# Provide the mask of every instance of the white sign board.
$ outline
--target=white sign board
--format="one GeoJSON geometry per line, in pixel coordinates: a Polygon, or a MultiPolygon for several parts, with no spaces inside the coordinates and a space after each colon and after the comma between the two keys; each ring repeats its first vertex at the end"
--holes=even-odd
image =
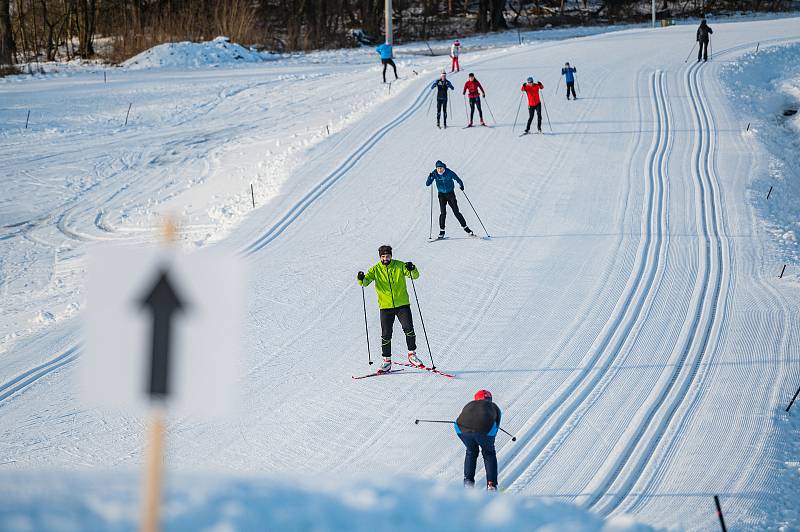
{"type": "Polygon", "coordinates": [[[94,406],[140,412],[148,408],[153,397],[153,375],[160,374],[163,393],[154,396],[164,400],[172,412],[204,418],[211,418],[228,413],[236,401],[239,373],[241,328],[245,313],[245,268],[239,259],[208,250],[186,255],[166,247],[146,249],[130,247],[109,246],[96,248],[90,253],[87,287],[87,350],[81,358],[80,378],[85,399],[94,406]],[[166,294],[180,301],[165,312],[154,308],[154,295],[162,294],[166,279],[168,286],[166,294]],[[165,343],[164,330],[169,333],[165,343]]]}

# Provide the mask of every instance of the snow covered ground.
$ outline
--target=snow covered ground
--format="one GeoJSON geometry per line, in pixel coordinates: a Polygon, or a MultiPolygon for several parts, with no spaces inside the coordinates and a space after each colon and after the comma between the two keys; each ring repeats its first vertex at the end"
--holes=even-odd
{"type": "MultiPolygon", "coordinates": [[[[86,483],[102,500],[108,472],[142,463],[142,420],[83,407],[76,399],[74,361],[80,354],[85,252],[109,241],[137,244],[150,241],[164,213],[180,218],[182,244],[189,249],[210,245],[246,254],[255,273],[244,341],[247,353],[242,412],[222,425],[171,420],[168,463],[169,471],[310,478],[322,471],[339,477],[408,475],[458,486],[463,449],[448,427],[413,425],[414,417],[453,418],[479,387],[491,389],[517,442],[498,437],[502,487],[509,493],[563,500],[603,517],[630,514],[653,526],[698,529],[715,527],[712,496],[720,495],[729,525],[738,529],[797,527],[797,414],[782,412],[800,382],[796,263],[777,279],[796,229],[796,180],[780,151],[797,141],[794,118],[771,123],[776,99],[739,96],[791,93],[797,71],[772,93],[769,78],[797,58],[800,27],[796,19],[716,24],[711,63],[684,62],[695,28],[634,29],[570,39],[482,47],[462,57],[463,72],[451,77],[459,90],[468,71],[475,71],[486,89],[485,112],[493,128],[464,130],[464,102],[455,96],[448,130],[435,129],[427,86],[447,59],[401,49],[397,61],[402,80],[382,86],[372,50],[329,52],[206,69],[154,60],[162,68],[78,70],[0,80],[0,163],[4,171],[0,209],[3,312],[0,321],[0,489],[9,495],[23,482],[49,486],[47,491],[3,497],[0,514],[23,527],[46,499],[67,528],[88,516],[91,498],[74,497],[79,470],[101,470],[86,483]],[[349,377],[367,371],[361,301],[354,275],[375,262],[377,245],[391,242],[399,259],[415,261],[423,275],[416,285],[437,365],[456,374],[454,381],[417,371],[356,382],[349,377]],[[423,181],[438,158],[457,171],[492,240],[462,239],[449,215],[450,240],[428,244],[430,194],[423,181]],[[546,136],[518,137],[519,83],[529,74],[545,82],[546,136]],[[567,103],[557,88],[563,61],[577,65],[579,100],[567,103]],[[767,205],[755,196],[768,181],[780,185],[767,205]],[[730,83],[752,89],[730,94],[730,83]]],[[[211,506],[274,497],[260,479],[234,488],[214,487],[211,506]]],[[[551,512],[524,498],[506,502],[522,515],[577,516],[591,530],[603,525],[577,510],[551,512]]],[[[110,513],[123,506],[120,528],[132,524],[132,483],[121,483],[110,513]]],[[[374,294],[367,291],[371,339],[379,337],[374,294]]],[[[460,204],[473,230],[481,226],[462,195],[460,204]]],[[[186,529],[216,524],[209,520],[173,522],[186,529]]],[[[191,499],[191,481],[183,479],[174,488],[191,499]]],[[[431,526],[422,511],[406,527],[431,526]]],[[[98,509],[91,518],[101,527],[111,519],[98,509]]],[[[491,499],[475,499],[472,517],[491,499]]],[[[402,499],[403,483],[391,497],[402,499]]]]}

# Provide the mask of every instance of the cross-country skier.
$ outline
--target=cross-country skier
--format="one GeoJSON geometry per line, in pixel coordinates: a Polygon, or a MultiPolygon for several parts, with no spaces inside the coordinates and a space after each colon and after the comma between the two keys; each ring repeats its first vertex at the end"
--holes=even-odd
{"type": "Polygon", "coordinates": [[[439,234],[439,238],[444,238],[445,234],[446,206],[449,204],[452,211],[464,231],[471,236],[475,236],[471,229],[467,225],[465,219],[459,210],[456,197],[454,190],[455,186],[454,181],[458,183],[461,190],[465,190],[463,182],[455,172],[446,167],[446,165],[440,160],[435,162],[435,170],[430,173],[426,181],[426,186],[430,186],[435,180],[437,189],[440,208],[439,223],[440,230],[439,234]]]}
{"type": "Polygon", "coordinates": [[[540,90],[544,88],[543,84],[539,82],[534,83],[533,77],[528,77],[526,83],[522,84],[521,91],[527,93],[529,116],[524,134],[529,133],[531,124],[535,114],[538,112],[538,119],[537,124],[538,130],[541,134],[542,130],[541,126],[542,124],[541,99],[539,93],[540,90]]]}
{"type": "Polygon", "coordinates": [[[454,90],[454,86],[446,78],[445,72],[441,72],[440,79],[433,82],[430,88],[432,91],[435,87],[437,91],[436,97],[437,101],[437,110],[436,119],[437,127],[440,127],[440,116],[443,111],[444,117],[444,127],[447,128],[447,114],[448,90],[454,90]]]}
{"type": "Polygon", "coordinates": [[[376,51],[380,56],[383,67],[383,71],[382,73],[383,79],[383,83],[386,83],[386,73],[387,65],[391,65],[394,71],[395,79],[398,79],[397,71],[396,66],[393,60],[393,54],[392,45],[388,43],[384,43],[377,47],[376,51]]]}
{"type": "Polygon", "coordinates": [[[470,115],[468,127],[472,127],[475,108],[477,107],[481,125],[485,126],[486,125],[483,119],[479,91],[480,91],[485,99],[486,96],[485,91],[478,80],[475,77],[474,73],[469,73],[467,82],[465,84],[462,94],[468,94],[470,109],[470,115]]]}
{"type": "Polygon", "coordinates": [[[450,53],[451,59],[451,73],[460,71],[459,59],[461,43],[457,38],[452,44],[450,53]]]}
{"type": "Polygon", "coordinates": [[[702,19],[696,34],[696,38],[699,45],[698,52],[698,57],[697,61],[700,62],[702,56],[703,61],[707,61],[708,50],[708,46],[710,38],[710,34],[713,34],[713,30],[707,25],[706,19],[702,19]]]}
{"type": "Polygon", "coordinates": [[[574,75],[576,71],[576,67],[571,67],[569,62],[565,62],[565,67],[561,71],[562,75],[565,76],[565,80],[567,89],[567,100],[570,100],[570,91],[575,100],[577,98],[574,87],[575,83],[574,75]]]}
{"type": "Polygon", "coordinates": [[[492,394],[486,390],[479,390],[474,396],[474,400],[465,405],[455,423],[455,431],[466,447],[466,452],[464,464],[464,487],[474,487],[476,467],[479,450],[483,456],[487,482],[487,490],[493,491],[497,490],[498,468],[495,447],[495,437],[499,429],[501,417],[501,410],[492,401],[492,394]]]}
{"type": "Polygon", "coordinates": [[[362,271],[358,272],[357,277],[358,283],[362,286],[367,286],[374,281],[380,310],[381,334],[381,342],[383,361],[378,373],[391,371],[391,341],[395,316],[399,320],[406,337],[409,364],[419,367],[423,366],[422,362],[416,357],[416,337],[414,329],[409,297],[406,286],[406,276],[415,279],[419,278],[419,271],[412,262],[404,262],[392,259],[392,248],[388,245],[381,245],[378,250],[380,262],[369,269],[366,274],[362,271]]]}

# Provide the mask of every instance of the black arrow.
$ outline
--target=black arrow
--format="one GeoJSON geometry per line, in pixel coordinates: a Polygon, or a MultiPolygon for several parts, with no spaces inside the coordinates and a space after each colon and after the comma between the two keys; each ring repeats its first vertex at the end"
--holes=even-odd
{"type": "Polygon", "coordinates": [[[140,302],[140,307],[149,309],[153,318],[152,333],[152,345],[150,365],[150,381],[148,391],[151,397],[165,398],[169,393],[170,344],[173,316],[175,312],[184,310],[184,306],[170,283],[167,271],[162,269],[159,273],[157,280],[149,292],[140,302]]]}

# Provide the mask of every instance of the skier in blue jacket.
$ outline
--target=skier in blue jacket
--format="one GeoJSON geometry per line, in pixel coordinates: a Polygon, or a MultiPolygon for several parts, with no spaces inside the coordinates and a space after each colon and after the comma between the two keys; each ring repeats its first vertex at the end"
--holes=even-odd
{"type": "Polygon", "coordinates": [[[576,71],[576,68],[570,66],[569,62],[566,62],[564,67],[561,72],[565,78],[567,90],[567,99],[570,100],[570,91],[575,99],[577,99],[574,86],[575,84],[575,80],[574,75],[576,71]]]}
{"type": "Polygon", "coordinates": [[[439,223],[440,228],[439,237],[440,239],[445,237],[446,206],[449,204],[452,211],[466,233],[472,236],[476,236],[467,225],[465,219],[459,210],[454,190],[455,186],[454,181],[458,183],[461,190],[464,191],[464,185],[462,180],[440,160],[435,162],[435,170],[430,173],[426,181],[426,186],[430,186],[435,180],[437,189],[440,208],[439,223]]]}
{"type": "Polygon", "coordinates": [[[395,79],[398,79],[397,71],[396,66],[393,60],[393,54],[392,45],[388,43],[384,43],[376,48],[376,52],[380,55],[381,61],[383,65],[383,83],[386,83],[386,69],[387,65],[391,65],[394,71],[395,79]]]}

